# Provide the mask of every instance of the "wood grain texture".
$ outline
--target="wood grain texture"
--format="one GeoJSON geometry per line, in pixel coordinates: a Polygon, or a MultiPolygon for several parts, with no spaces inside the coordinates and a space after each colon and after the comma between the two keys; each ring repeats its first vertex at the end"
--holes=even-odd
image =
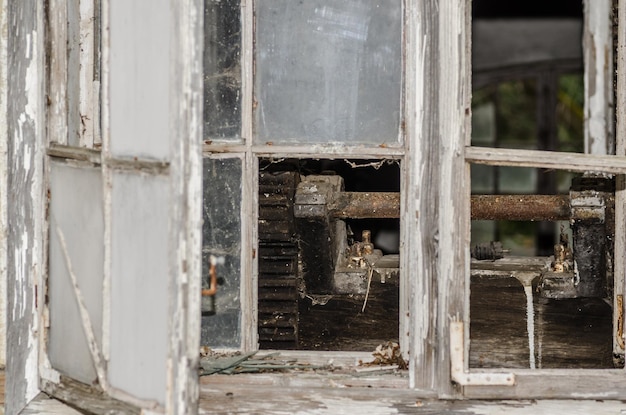
{"type": "Polygon", "coordinates": [[[249,385],[243,381],[237,384],[230,382],[226,384],[202,384],[201,389],[200,411],[208,413],[267,414],[292,414],[296,413],[319,414],[415,414],[432,415],[437,414],[460,415],[532,415],[536,414],[609,415],[619,414],[624,407],[624,403],[618,400],[582,401],[555,400],[533,401],[529,400],[509,401],[476,401],[459,400],[455,401],[437,400],[410,389],[375,388],[364,386],[344,388],[340,387],[331,388],[282,386],[279,390],[275,386],[249,385]]]}
{"type": "Polygon", "coordinates": [[[43,185],[44,135],[44,83],[43,2],[27,0],[18,2],[9,2],[7,6],[8,38],[8,93],[7,123],[9,133],[8,146],[8,192],[11,196],[11,202],[8,206],[7,214],[11,221],[7,237],[7,265],[6,274],[11,276],[7,281],[8,314],[9,318],[7,332],[7,363],[6,370],[8,381],[6,386],[7,394],[11,399],[6,402],[6,413],[10,415],[17,414],[38,392],[38,332],[36,328],[37,311],[33,306],[35,302],[35,287],[41,284],[44,260],[44,190],[43,185]]]}
{"type": "MultiPolygon", "coordinates": [[[[626,0],[618,0],[618,34],[617,63],[616,112],[617,116],[616,133],[616,156],[626,156],[626,29],[626,0]]],[[[615,207],[615,247],[614,252],[626,252],[626,176],[619,174],[616,178],[615,207]]],[[[617,295],[624,295],[626,280],[626,255],[614,255],[614,308],[618,310],[617,295]]],[[[618,339],[616,332],[613,342],[614,351],[623,354],[625,350],[620,346],[624,339],[618,339]]],[[[614,313],[613,323],[614,327],[618,327],[618,313],[614,313]]]]}
{"type": "Polygon", "coordinates": [[[142,410],[138,407],[110,397],[98,387],[87,385],[62,375],[58,383],[42,380],[41,385],[43,391],[49,395],[76,408],[80,408],[88,411],[93,414],[102,415],[110,414],[111,412],[129,414],[140,414],[142,410]]]}
{"type": "Polygon", "coordinates": [[[170,7],[171,50],[169,87],[170,93],[170,139],[169,146],[171,153],[170,175],[171,203],[169,209],[169,294],[169,318],[168,327],[169,339],[166,414],[196,414],[198,410],[198,380],[196,376],[199,364],[200,326],[201,255],[202,247],[202,162],[201,153],[203,114],[202,110],[203,90],[203,72],[202,59],[204,2],[200,0],[178,1],[176,7],[170,7]]]}
{"type": "Polygon", "coordinates": [[[579,172],[594,172],[614,174],[626,174],[626,157],[614,155],[593,155],[589,154],[547,151],[493,148],[473,147],[465,147],[465,157],[466,161],[479,164],[521,167],[555,169],[579,172]]]}

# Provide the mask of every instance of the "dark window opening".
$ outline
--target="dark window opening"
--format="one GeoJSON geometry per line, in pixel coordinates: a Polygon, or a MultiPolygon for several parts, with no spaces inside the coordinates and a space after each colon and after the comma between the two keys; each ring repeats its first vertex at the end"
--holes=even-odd
{"type": "Polygon", "coordinates": [[[399,310],[399,204],[400,170],[398,162],[382,160],[332,160],[292,159],[275,163],[265,160],[260,160],[259,187],[258,329],[260,348],[320,350],[372,350],[382,343],[398,340],[399,310]]]}

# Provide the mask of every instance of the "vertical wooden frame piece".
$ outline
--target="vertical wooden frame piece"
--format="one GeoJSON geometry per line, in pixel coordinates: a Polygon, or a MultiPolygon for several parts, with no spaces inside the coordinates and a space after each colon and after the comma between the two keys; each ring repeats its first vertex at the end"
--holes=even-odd
{"type": "Polygon", "coordinates": [[[99,27],[96,23],[96,10],[97,4],[95,0],[81,0],[79,3],[79,37],[80,41],[79,56],[79,115],[80,121],[79,142],[80,146],[85,147],[92,148],[96,140],[96,127],[99,121],[95,116],[99,113],[95,110],[99,105],[99,83],[95,81],[94,76],[96,61],[96,35],[95,30],[99,27]]]}
{"type": "Polygon", "coordinates": [[[256,258],[258,251],[258,232],[257,228],[258,206],[258,160],[252,149],[254,130],[253,120],[254,92],[254,41],[255,33],[254,0],[241,0],[241,22],[242,34],[241,39],[242,119],[242,128],[241,135],[244,141],[245,154],[243,167],[241,220],[242,226],[241,265],[242,275],[249,275],[251,278],[243,278],[241,282],[242,331],[241,348],[245,351],[257,350],[258,346],[257,334],[258,330],[257,323],[258,299],[257,285],[258,277],[258,263],[256,258]]]}
{"type": "MultiPolygon", "coordinates": [[[[8,131],[7,126],[7,73],[7,1],[0,1],[0,118],[0,187],[7,189],[7,175],[8,171],[7,160],[8,131]]],[[[5,194],[0,195],[0,334],[0,364],[6,367],[6,358],[7,306],[7,229],[8,223],[7,210],[8,196],[5,191],[5,194]]]]}
{"type": "MultiPolygon", "coordinates": [[[[616,114],[616,156],[626,156],[626,0],[618,0],[618,34],[617,57],[616,114]]],[[[614,353],[624,353],[624,301],[620,304],[618,298],[626,293],[626,255],[614,255],[614,305],[613,322],[614,331],[613,342],[614,353]]],[[[626,253],[626,175],[616,175],[615,209],[615,253],[626,253]]]]}
{"type": "Polygon", "coordinates": [[[81,146],[83,126],[81,124],[81,83],[80,79],[82,70],[82,54],[81,50],[83,47],[81,40],[80,17],[81,0],[68,0],[63,4],[58,7],[66,7],[66,36],[67,42],[64,46],[67,57],[66,75],[65,84],[60,86],[65,92],[67,106],[66,111],[67,127],[68,131],[67,144],[71,146],[81,146]]]}
{"type": "Polygon", "coordinates": [[[241,278],[241,305],[242,309],[241,334],[241,348],[245,351],[252,351],[258,349],[258,242],[258,193],[258,159],[252,152],[247,151],[244,157],[242,184],[242,193],[241,222],[242,226],[241,261],[242,277],[249,274],[250,278],[241,278]]]}
{"type": "Polygon", "coordinates": [[[585,128],[584,126],[585,153],[592,154],[614,154],[615,146],[613,116],[614,118],[614,88],[612,10],[613,0],[584,0],[584,32],[583,39],[585,76],[585,95],[584,112],[585,128]]]}
{"type": "MultiPolygon", "coordinates": [[[[439,50],[441,55],[439,59],[440,82],[438,86],[440,95],[437,109],[439,124],[439,133],[436,139],[441,140],[440,165],[439,250],[439,274],[437,279],[438,307],[438,344],[444,356],[438,360],[441,362],[438,389],[442,396],[457,394],[450,381],[450,367],[451,357],[445,354],[450,348],[450,324],[467,316],[469,298],[467,297],[469,270],[469,239],[470,197],[469,168],[464,159],[464,147],[470,143],[471,121],[471,27],[468,23],[471,15],[470,1],[465,0],[450,0],[439,3],[439,50]]],[[[466,328],[465,337],[470,333],[466,328]]],[[[467,357],[467,347],[464,352],[467,357]]]]}
{"type": "Polygon", "coordinates": [[[40,286],[43,273],[43,245],[45,201],[43,183],[44,135],[44,83],[43,6],[40,1],[7,2],[8,42],[7,86],[8,168],[8,190],[12,197],[12,204],[8,205],[7,214],[13,220],[7,236],[7,264],[6,275],[10,275],[7,288],[8,306],[7,354],[12,358],[7,361],[5,395],[11,398],[6,401],[5,413],[11,415],[16,414],[39,392],[38,381],[38,324],[36,308],[36,287],[40,286]]]}
{"type": "Polygon", "coordinates": [[[407,277],[411,280],[410,295],[411,332],[410,352],[411,360],[410,386],[416,388],[437,390],[441,396],[454,396],[457,392],[450,379],[449,326],[451,321],[463,318],[466,309],[465,298],[465,279],[469,269],[467,248],[469,210],[468,169],[463,158],[463,148],[467,144],[469,134],[471,81],[468,25],[469,9],[467,0],[446,0],[442,1],[407,2],[407,129],[407,179],[405,212],[406,251],[412,255],[404,261],[405,269],[414,271],[407,277]]]}
{"type": "Polygon", "coordinates": [[[434,271],[430,265],[434,255],[429,249],[428,235],[434,233],[433,226],[425,221],[431,215],[437,215],[435,210],[430,211],[429,204],[426,199],[432,196],[432,187],[422,187],[424,172],[432,168],[428,155],[428,137],[431,133],[432,127],[427,121],[429,99],[433,99],[435,94],[425,73],[434,78],[436,73],[430,64],[430,56],[435,45],[432,36],[434,21],[430,2],[407,0],[405,4],[406,48],[405,96],[406,102],[406,147],[407,155],[404,165],[406,176],[403,188],[405,196],[401,200],[401,216],[405,219],[401,223],[404,239],[404,252],[416,253],[411,255],[401,255],[401,268],[412,271],[406,278],[408,291],[406,301],[409,310],[407,314],[409,342],[409,383],[411,388],[433,389],[435,376],[434,317],[431,313],[433,275],[434,271]]]}
{"type": "Polygon", "coordinates": [[[50,0],[48,3],[48,21],[49,25],[48,32],[50,38],[48,41],[50,46],[49,55],[49,75],[48,82],[50,106],[48,113],[48,127],[53,133],[50,137],[50,141],[61,144],[67,144],[68,132],[67,120],[68,109],[67,96],[65,91],[67,87],[68,66],[67,45],[68,41],[67,36],[67,18],[67,1],[63,0],[50,0]]]}
{"type": "Polygon", "coordinates": [[[197,414],[199,394],[197,370],[199,362],[201,263],[202,158],[201,150],[203,117],[202,104],[203,69],[202,65],[203,47],[203,24],[204,6],[202,0],[185,0],[176,2],[176,7],[171,7],[172,19],[171,47],[174,52],[171,62],[170,91],[172,101],[170,138],[172,159],[170,165],[172,200],[170,215],[170,285],[172,294],[169,306],[171,319],[169,325],[170,346],[168,361],[168,390],[166,408],[167,414],[197,414]]]}
{"type": "MultiPolygon", "coordinates": [[[[162,306],[167,309],[167,342],[164,407],[166,414],[193,414],[197,412],[198,390],[197,366],[199,357],[200,309],[201,198],[202,86],[202,31],[203,3],[199,0],[185,0],[176,3],[176,7],[168,7],[169,2],[159,4],[161,12],[167,10],[169,44],[163,46],[169,50],[168,84],[161,86],[160,94],[166,93],[169,101],[168,145],[159,144],[158,151],[149,151],[147,157],[153,159],[168,155],[165,164],[158,162],[154,165],[167,166],[160,173],[147,170],[146,175],[165,174],[169,202],[168,219],[165,223],[168,249],[167,285],[171,296],[162,306]]],[[[100,75],[103,83],[102,110],[102,165],[104,177],[105,229],[104,332],[103,353],[108,362],[113,358],[110,340],[112,331],[111,296],[112,251],[111,246],[112,226],[112,185],[118,172],[116,155],[124,157],[125,153],[139,150],[138,146],[120,147],[113,153],[111,143],[111,0],[102,0],[102,66],[100,75]]],[[[112,388],[108,391],[113,396],[145,407],[151,403],[135,399],[124,391],[112,388]]],[[[130,163],[127,167],[134,170],[130,163]]]]}

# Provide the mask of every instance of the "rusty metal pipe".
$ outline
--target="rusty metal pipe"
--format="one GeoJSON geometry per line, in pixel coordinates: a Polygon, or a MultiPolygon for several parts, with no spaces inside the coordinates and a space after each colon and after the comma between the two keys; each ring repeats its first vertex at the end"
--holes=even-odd
{"type": "MultiPolygon", "coordinates": [[[[545,221],[570,220],[569,195],[472,195],[471,200],[471,220],[488,220],[545,221]]],[[[394,192],[341,192],[336,195],[334,199],[329,205],[330,216],[340,219],[400,218],[400,193],[394,192]]]]}
{"type": "Polygon", "coordinates": [[[570,220],[570,200],[569,195],[473,195],[471,198],[471,220],[503,220],[526,221],[545,221],[570,220]]]}
{"type": "Polygon", "coordinates": [[[203,296],[214,296],[217,292],[217,286],[216,261],[212,255],[209,260],[209,265],[210,285],[208,289],[202,289],[201,294],[203,296]]]}
{"type": "Polygon", "coordinates": [[[336,194],[335,198],[330,203],[328,207],[331,216],[340,219],[345,219],[396,218],[400,218],[400,193],[396,192],[341,192],[336,194]]]}

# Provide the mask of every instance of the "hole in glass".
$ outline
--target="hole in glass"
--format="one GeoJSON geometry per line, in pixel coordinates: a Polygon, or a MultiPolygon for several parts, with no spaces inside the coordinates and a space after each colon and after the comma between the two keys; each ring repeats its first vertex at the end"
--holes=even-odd
{"type": "Polygon", "coordinates": [[[382,343],[398,340],[399,310],[399,203],[400,171],[398,162],[384,160],[338,160],[289,159],[276,163],[260,160],[259,185],[259,229],[258,327],[260,348],[320,350],[372,350],[382,343]]]}

